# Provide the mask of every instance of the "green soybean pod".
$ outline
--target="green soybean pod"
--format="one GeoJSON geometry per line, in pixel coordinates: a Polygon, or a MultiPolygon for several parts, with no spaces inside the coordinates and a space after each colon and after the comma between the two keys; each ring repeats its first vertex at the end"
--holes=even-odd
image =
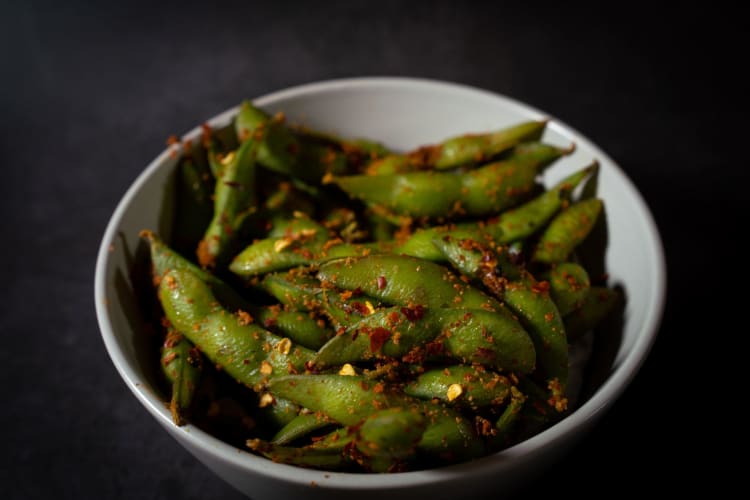
{"type": "Polygon", "coordinates": [[[331,421],[326,417],[319,413],[312,412],[310,413],[300,413],[275,434],[271,441],[274,445],[286,445],[315,431],[331,425],[331,421]]]}
{"type": "Polygon", "coordinates": [[[426,260],[405,256],[383,254],[356,258],[346,258],[329,261],[321,265],[318,274],[320,280],[329,282],[340,288],[351,290],[360,290],[365,294],[389,304],[405,306],[419,304],[429,308],[456,307],[496,309],[500,304],[477,289],[463,282],[447,268],[426,260]]]}
{"type": "Polygon", "coordinates": [[[170,409],[174,423],[181,426],[184,422],[184,414],[190,407],[201,375],[202,365],[200,354],[189,341],[176,331],[169,330],[162,348],[161,363],[162,371],[171,387],[170,409]]]}
{"type": "Polygon", "coordinates": [[[404,391],[408,395],[422,399],[438,399],[449,405],[476,410],[483,407],[499,405],[505,401],[510,392],[511,383],[508,378],[496,372],[487,369],[480,365],[449,365],[444,367],[431,369],[421,374],[413,381],[405,386],[404,391]]]}
{"type": "Polygon", "coordinates": [[[208,286],[189,270],[172,269],[166,273],[159,283],[158,295],[166,316],[175,328],[197,346],[206,357],[239,382],[251,387],[264,383],[271,377],[288,374],[290,370],[302,371],[315,352],[293,344],[287,339],[276,336],[256,325],[247,323],[241,314],[235,315],[222,308],[208,286]]]}
{"type": "Polygon", "coordinates": [[[575,340],[579,338],[584,334],[594,329],[615,309],[622,299],[621,293],[616,289],[598,286],[593,286],[589,290],[580,307],[576,310],[571,312],[564,317],[564,321],[567,334],[571,340],[575,340]]]}
{"type": "Polygon", "coordinates": [[[542,234],[532,256],[533,261],[551,264],[565,261],[579,244],[584,241],[593,227],[603,207],[603,201],[597,198],[589,198],[574,204],[556,216],[542,234]]]}
{"type": "Polygon", "coordinates": [[[547,273],[541,276],[550,282],[550,296],[555,303],[561,315],[565,316],[581,307],[585,300],[590,288],[590,281],[589,276],[585,269],[579,264],[572,262],[564,262],[553,266],[547,273]]]}
{"type": "Polygon", "coordinates": [[[369,468],[375,472],[386,472],[395,470],[399,462],[416,457],[417,447],[421,440],[427,424],[427,420],[422,412],[415,408],[389,408],[375,413],[364,420],[359,429],[359,435],[355,442],[358,450],[369,458],[369,468]]]}
{"type": "Polygon", "coordinates": [[[257,209],[256,205],[257,201],[255,180],[256,172],[256,158],[258,147],[258,142],[254,140],[248,140],[241,145],[232,161],[226,166],[221,179],[217,181],[214,193],[214,204],[213,217],[200,242],[197,251],[198,260],[202,267],[211,268],[228,259],[237,235],[247,217],[257,209]]]}
{"type": "Polygon", "coordinates": [[[505,305],[518,316],[534,343],[539,368],[546,379],[551,395],[550,400],[559,411],[563,411],[567,405],[565,394],[569,373],[568,358],[568,344],[564,324],[556,306],[549,295],[548,286],[544,286],[544,282],[537,282],[528,274],[525,279],[507,283],[505,288],[504,301],[505,305]]]}

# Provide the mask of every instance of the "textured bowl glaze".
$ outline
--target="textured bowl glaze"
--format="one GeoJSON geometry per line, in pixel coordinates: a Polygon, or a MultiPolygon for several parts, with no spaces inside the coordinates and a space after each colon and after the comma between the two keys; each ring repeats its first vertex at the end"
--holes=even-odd
{"type": "MultiPolygon", "coordinates": [[[[461,133],[495,129],[529,119],[551,118],[543,139],[557,145],[577,144],[576,152],[550,168],[544,180],[547,185],[596,158],[600,163],[599,195],[605,200],[608,234],[606,264],[611,284],[622,286],[627,298],[621,328],[609,347],[609,357],[596,385],[567,418],[539,434],[502,452],[468,463],[431,470],[385,475],[322,472],[278,464],[226,444],[193,426],[176,427],[153,381],[152,369],[144,362],[142,326],[130,272],[139,246],[138,231],[148,227],[168,236],[173,205],[171,189],[176,161],[166,150],[141,173],[120,201],[108,225],[99,251],[95,279],[95,303],[102,336],[113,363],[127,385],[150,414],[182,445],[218,475],[252,498],[387,498],[392,499],[428,496],[433,499],[489,495],[498,498],[557,459],[615,402],[641,366],[657,334],[665,298],[666,269],[660,237],[646,204],[622,170],[600,149],[576,131],[547,114],[509,98],[488,92],[451,83],[401,78],[361,78],[314,83],[276,92],[256,99],[255,103],[272,113],[283,110],[289,121],[350,137],[377,138],[394,150],[405,150],[461,133]]],[[[216,128],[229,122],[237,108],[226,111],[207,122],[216,128]]],[[[196,139],[200,132],[198,126],[185,137],[196,139]]]]}

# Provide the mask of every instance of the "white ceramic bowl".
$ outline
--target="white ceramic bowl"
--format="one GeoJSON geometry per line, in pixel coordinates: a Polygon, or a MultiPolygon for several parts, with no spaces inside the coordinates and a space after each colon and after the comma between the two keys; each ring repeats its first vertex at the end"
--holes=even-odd
{"type": "MultiPolygon", "coordinates": [[[[99,251],[95,280],[96,309],[103,340],[117,370],[139,401],[174,438],[218,475],[253,498],[404,498],[428,496],[433,499],[504,492],[555,459],[598,420],[627,386],[643,362],[656,336],[665,298],[665,265],[661,241],[647,205],[621,169],[601,150],[576,131],[552,117],[543,140],[560,145],[576,142],[577,151],[548,170],[547,184],[597,158],[601,164],[600,195],[605,201],[610,238],[605,260],[612,283],[623,286],[628,299],[624,314],[622,337],[605,381],[571,415],[542,433],[497,454],[467,463],[432,470],[384,475],[321,472],[277,464],[226,444],[193,426],[176,427],[138,358],[139,320],[129,272],[141,228],[155,228],[165,235],[169,229],[164,213],[168,214],[172,205],[170,190],[175,161],[166,150],[147,167],[124,195],[108,225],[99,251]]],[[[550,118],[547,114],[503,96],[450,83],[400,78],[361,78],[314,83],[277,92],[255,100],[256,104],[271,112],[284,111],[290,121],[346,136],[374,138],[399,151],[467,132],[493,129],[530,119],[550,118]]],[[[213,127],[227,124],[237,109],[231,109],[208,121],[213,127]]],[[[194,129],[186,137],[198,138],[199,128],[194,129]]]]}

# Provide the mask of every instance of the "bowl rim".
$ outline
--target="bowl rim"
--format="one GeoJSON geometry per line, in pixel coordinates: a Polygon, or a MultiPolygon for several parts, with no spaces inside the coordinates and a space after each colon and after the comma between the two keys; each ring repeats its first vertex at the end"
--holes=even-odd
{"type": "MultiPolygon", "coordinates": [[[[616,162],[583,134],[549,114],[515,99],[502,94],[458,83],[421,78],[377,76],[335,79],[303,84],[266,94],[252,101],[261,107],[291,98],[354,88],[392,88],[459,93],[478,98],[502,101],[525,115],[531,114],[549,118],[548,127],[565,136],[574,136],[577,143],[589,149],[610,166],[609,172],[630,191],[636,203],[636,216],[642,220],[649,237],[645,251],[652,256],[655,273],[650,280],[654,300],[650,303],[645,315],[642,328],[630,350],[610,375],[591,397],[562,420],[533,437],[497,453],[468,462],[431,469],[391,474],[375,474],[323,471],[276,463],[228,444],[190,424],[182,427],[174,426],[169,413],[162,401],[148,389],[148,385],[127,361],[117,344],[108,309],[106,287],[107,268],[110,262],[110,249],[123,218],[133,198],[171,154],[169,147],[156,157],[136,178],[120,200],[107,225],[98,252],[95,270],[94,299],[98,323],[107,352],[123,380],[147,411],[172,433],[182,433],[184,438],[203,453],[235,467],[281,481],[307,485],[314,483],[321,487],[370,490],[419,485],[451,480],[457,476],[495,474],[516,462],[532,459],[544,449],[561,442],[577,428],[590,424],[616,401],[635,376],[647,357],[657,336],[666,300],[666,263],[663,246],[655,221],[642,195],[616,162]]],[[[226,123],[238,110],[240,106],[235,106],[207,120],[208,125],[226,123]]],[[[186,134],[186,138],[198,137],[201,127],[197,126],[186,134]]]]}

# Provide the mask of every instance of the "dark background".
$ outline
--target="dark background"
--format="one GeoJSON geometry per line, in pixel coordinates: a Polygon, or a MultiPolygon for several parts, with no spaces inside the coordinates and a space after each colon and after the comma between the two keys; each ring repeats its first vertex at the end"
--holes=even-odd
{"type": "MultiPolygon", "coordinates": [[[[642,494],[648,484],[669,491],[708,486],[707,469],[715,460],[706,447],[721,431],[711,417],[732,407],[714,391],[729,377],[724,360],[739,332],[732,328],[740,298],[728,290],[728,264],[741,262],[741,246],[733,242],[730,229],[741,227],[748,176],[746,150],[740,120],[748,112],[737,71],[746,65],[740,17],[717,7],[653,12],[655,6],[600,2],[600,9],[523,7],[521,2],[249,2],[89,5],[78,2],[0,1],[0,260],[4,267],[0,289],[0,489],[2,498],[119,498],[184,499],[241,497],[170,439],[131,395],[105,353],[94,314],[93,285],[95,256],[108,218],[129,184],[163,148],[167,135],[182,133],[243,99],[297,84],[330,78],[373,75],[404,75],[456,81],[509,95],[546,111],[587,134],[622,166],[647,199],[662,233],[669,267],[669,296],[660,335],[644,368],[611,412],[578,447],[523,493],[554,496],[570,488],[585,494],[642,494]]],[[[710,482],[715,494],[726,485],[720,480],[710,482]]]]}

